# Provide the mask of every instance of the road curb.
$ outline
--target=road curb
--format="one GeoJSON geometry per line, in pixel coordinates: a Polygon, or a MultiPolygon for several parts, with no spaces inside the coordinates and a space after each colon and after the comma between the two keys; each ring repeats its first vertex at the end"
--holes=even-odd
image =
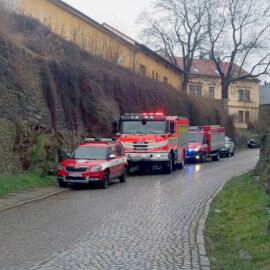
{"type": "Polygon", "coordinates": [[[205,247],[205,233],[204,235],[205,228],[205,224],[210,210],[210,206],[214,199],[217,195],[223,188],[226,183],[233,178],[234,178],[253,171],[255,169],[252,169],[238,175],[233,176],[228,179],[222,183],[221,183],[217,189],[207,202],[204,207],[204,210],[202,215],[200,219],[199,219],[197,231],[196,235],[196,239],[199,253],[199,259],[203,270],[210,270],[210,264],[208,256],[205,247]]]}
{"type": "Polygon", "coordinates": [[[31,200],[27,200],[23,202],[6,207],[7,208],[0,209],[0,212],[6,211],[16,207],[22,206],[22,205],[30,203],[36,201],[48,198],[49,197],[62,193],[70,191],[67,189],[62,189],[64,190],[59,190],[59,191],[47,194],[43,196],[32,199],[31,200]]]}

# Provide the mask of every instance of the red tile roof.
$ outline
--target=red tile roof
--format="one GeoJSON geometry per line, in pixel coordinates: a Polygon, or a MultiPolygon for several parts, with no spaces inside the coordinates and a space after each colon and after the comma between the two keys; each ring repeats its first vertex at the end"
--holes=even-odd
{"type": "MultiPolygon", "coordinates": [[[[193,61],[191,69],[191,74],[198,75],[211,76],[220,77],[219,73],[214,62],[210,60],[202,59],[193,59],[193,61]]],[[[221,68],[224,73],[226,73],[229,67],[229,62],[221,62],[221,68]]],[[[181,57],[176,57],[177,62],[180,68],[183,69],[183,58],[181,57]]],[[[240,68],[238,65],[234,64],[233,73],[235,73],[235,77],[238,76],[238,72],[240,68]]],[[[242,68],[241,75],[242,76],[250,74],[242,68]]]]}

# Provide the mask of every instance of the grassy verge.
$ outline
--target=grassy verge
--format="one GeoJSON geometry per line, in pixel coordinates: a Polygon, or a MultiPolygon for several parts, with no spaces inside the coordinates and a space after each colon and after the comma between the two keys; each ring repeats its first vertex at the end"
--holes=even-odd
{"type": "Polygon", "coordinates": [[[52,183],[56,182],[56,176],[47,176],[43,178],[41,177],[37,174],[31,171],[26,171],[21,174],[0,178],[0,196],[1,196],[7,193],[16,191],[20,190],[24,190],[28,188],[36,187],[44,185],[52,184],[52,183]]]}
{"type": "Polygon", "coordinates": [[[248,137],[252,136],[253,135],[258,134],[254,131],[252,131],[248,129],[238,128],[236,128],[236,132],[239,136],[248,137]]]}
{"type": "Polygon", "coordinates": [[[270,197],[265,193],[263,188],[258,183],[254,181],[251,174],[244,174],[246,175],[234,178],[226,183],[223,189],[217,196],[211,205],[210,212],[206,223],[205,234],[206,248],[210,261],[212,270],[223,269],[252,270],[259,269],[263,270],[270,269],[270,237],[268,224],[270,216],[270,197]]]}

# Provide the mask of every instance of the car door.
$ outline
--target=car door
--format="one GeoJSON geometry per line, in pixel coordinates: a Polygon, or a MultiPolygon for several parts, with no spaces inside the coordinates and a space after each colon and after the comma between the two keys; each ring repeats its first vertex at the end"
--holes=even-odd
{"type": "Polygon", "coordinates": [[[115,146],[116,151],[117,167],[117,175],[120,176],[123,174],[123,170],[124,166],[123,157],[122,145],[119,144],[115,146]]]}
{"type": "Polygon", "coordinates": [[[110,178],[113,178],[117,177],[118,171],[117,157],[113,158],[115,159],[110,159],[111,154],[112,155],[113,155],[117,156],[116,155],[115,147],[114,146],[109,146],[108,149],[108,159],[110,170],[110,178]]]}

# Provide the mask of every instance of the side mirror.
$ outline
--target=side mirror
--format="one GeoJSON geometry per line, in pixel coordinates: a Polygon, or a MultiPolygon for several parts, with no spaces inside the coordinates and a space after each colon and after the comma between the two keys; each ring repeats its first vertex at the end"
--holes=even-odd
{"type": "Polygon", "coordinates": [[[116,134],[118,131],[118,123],[119,122],[115,121],[113,123],[113,130],[116,134]]]}
{"type": "Polygon", "coordinates": [[[116,155],[112,154],[109,156],[109,159],[115,159],[116,157],[116,155]]]}
{"type": "Polygon", "coordinates": [[[170,133],[173,133],[171,134],[175,133],[175,123],[174,122],[170,122],[170,133]]]}

